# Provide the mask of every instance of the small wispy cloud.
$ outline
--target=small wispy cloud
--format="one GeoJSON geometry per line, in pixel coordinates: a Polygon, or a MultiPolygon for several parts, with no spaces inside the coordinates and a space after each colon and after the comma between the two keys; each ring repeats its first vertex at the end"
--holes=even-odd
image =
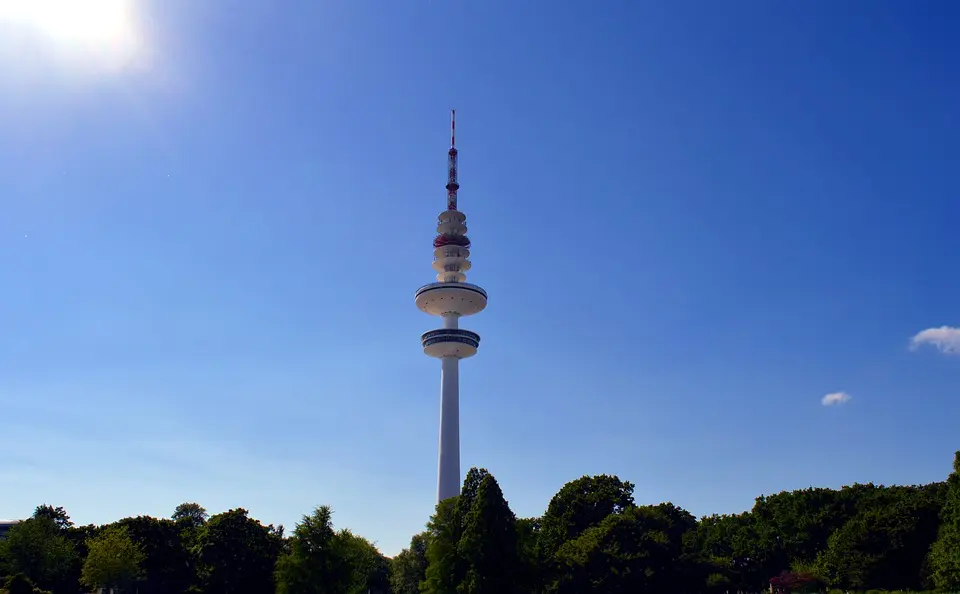
{"type": "Polygon", "coordinates": [[[830,406],[841,405],[849,402],[852,398],[848,393],[840,391],[842,392],[837,392],[829,393],[822,397],[821,401],[823,406],[830,406]]]}
{"type": "Polygon", "coordinates": [[[915,350],[921,346],[926,345],[931,345],[935,347],[943,353],[948,354],[960,355],[960,328],[946,326],[942,326],[938,328],[928,328],[918,333],[912,337],[910,346],[911,350],[915,350]]]}

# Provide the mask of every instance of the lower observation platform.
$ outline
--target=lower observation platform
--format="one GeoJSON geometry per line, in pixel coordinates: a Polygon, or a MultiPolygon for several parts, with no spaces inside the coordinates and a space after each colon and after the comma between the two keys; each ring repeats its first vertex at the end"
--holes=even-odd
{"type": "Polygon", "coordinates": [[[440,358],[451,357],[459,359],[471,357],[476,354],[480,341],[480,337],[477,333],[467,330],[452,328],[446,328],[426,332],[420,337],[424,353],[431,357],[440,358]]]}
{"type": "Polygon", "coordinates": [[[438,282],[426,285],[417,290],[415,299],[417,307],[426,313],[436,316],[443,316],[447,314],[457,314],[461,316],[469,316],[481,312],[487,306],[487,293],[480,287],[469,283],[451,282],[438,282]]]}

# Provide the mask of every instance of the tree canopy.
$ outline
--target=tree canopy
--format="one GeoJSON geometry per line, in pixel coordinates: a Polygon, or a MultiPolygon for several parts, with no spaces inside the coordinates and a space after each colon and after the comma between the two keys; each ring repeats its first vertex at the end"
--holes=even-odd
{"type": "Polygon", "coordinates": [[[941,511],[941,523],[939,527],[939,534],[932,546],[930,561],[931,578],[934,585],[941,590],[950,591],[960,590],[960,450],[955,455],[952,472],[947,481],[946,500],[941,511]]]}
{"type": "Polygon", "coordinates": [[[194,549],[197,564],[199,581],[203,591],[227,594],[255,594],[274,591],[274,568],[282,546],[281,538],[273,531],[272,526],[265,526],[249,516],[247,510],[238,508],[213,516],[201,529],[194,549]]]}
{"type": "Polygon", "coordinates": [[[77,557],[76,548],[63,532],[65,528],[53,518],[42,514],[26,520],[12,527],[0,544],[0,573],[7,575],[21,574],[31,582],[42,589],[51,589],[59,584],[69,572],[77,557]]]}
{"type": "Polygon", "coordinates": [[[144,575],[142,567],[145,557],[141,546],[132,539],[126,526],[117,525],[106,528],[88,542],[88,550],[81,576],[81,583],[93,590],[103,588],[123,591],[135,585],[144,575]]]}
{"type": "Polygon", "coordinates": [[[177,506],[170,519],[176,522],[186,522],[196,527],[203,525],[209,517],[209,515],[204,507],[196,503],[186,502],[177,506]]]}
{"type": "Polygon", "coordinates": [[[837,489],[811,488],[759,496],[747,512],[698,518],[670,502],[636,503],[633,484],[612,475],[582,476],[560,487],[539,517],[516,518],[494,474],[478,467],[468,470],[460,494],[437,505],[423,532],[413,536],[408,547],[389,560],[368,540],[346,528],[334,527],[332,508],[322,505],[303,517],[287,538],[282,527],[263,524],[241,508],[209,516],[197,502],[178,505],[169,519],[139,516],[100,526],[76,526],[64,508],[41,504],[30,518],[13,526],[0,542],[1,594],[79,594],[101,587],[142,594],[264,594],[633,594],[717,594],[731,592],[799,592],[831,589],[842,592],[918,591],[960,592],[960,455],[958,451],[947,481],[915,486],[854,485],[837,489]]]}

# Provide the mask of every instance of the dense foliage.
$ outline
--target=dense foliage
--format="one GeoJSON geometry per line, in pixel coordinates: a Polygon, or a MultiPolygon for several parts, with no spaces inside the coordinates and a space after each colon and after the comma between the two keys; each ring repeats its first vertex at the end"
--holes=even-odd
{"type": "Polygon", "coordinates": [[[31,518],[14,526],[0,543],[0,584],[5,594],[78,594],[101,588],[137,593],[284,594],[661,594],[780,591],[960,591],[960,451],[947,482],[918,486],[855,485],[837,490],[814,488],[758,497],[750,512],[697,518],[671,503],[637,505],[632,484],[613,476],[584,476],[561,487],[540,518],[517,518],[510,508],[495,477],[483,468],[469,470],[460,495],[438,505],[424,532],[413,536],[409,548],[388,560],[369,541],[345,529],[334,529],[330,507],[319,506],[286,536],[282,527],[261,524],[241,508],[210,516],[198,503],[182,503],[167,520],[148,517],[127,518],[106,526],[74,526],[64,508],[40,505],[31,518]]]}

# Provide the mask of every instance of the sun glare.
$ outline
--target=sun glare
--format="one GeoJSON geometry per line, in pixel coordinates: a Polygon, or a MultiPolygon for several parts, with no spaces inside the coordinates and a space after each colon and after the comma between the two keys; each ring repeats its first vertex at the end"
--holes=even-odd
{"type": "Polygon", "coordinates": [[[72,56],[84,59],[106,59],[118,65],[123,65],[136,57],[141,41],[135,11],[134,0],[0,0],[0,24],[16,25],[38,34],[55,47],[72,56]]]}

